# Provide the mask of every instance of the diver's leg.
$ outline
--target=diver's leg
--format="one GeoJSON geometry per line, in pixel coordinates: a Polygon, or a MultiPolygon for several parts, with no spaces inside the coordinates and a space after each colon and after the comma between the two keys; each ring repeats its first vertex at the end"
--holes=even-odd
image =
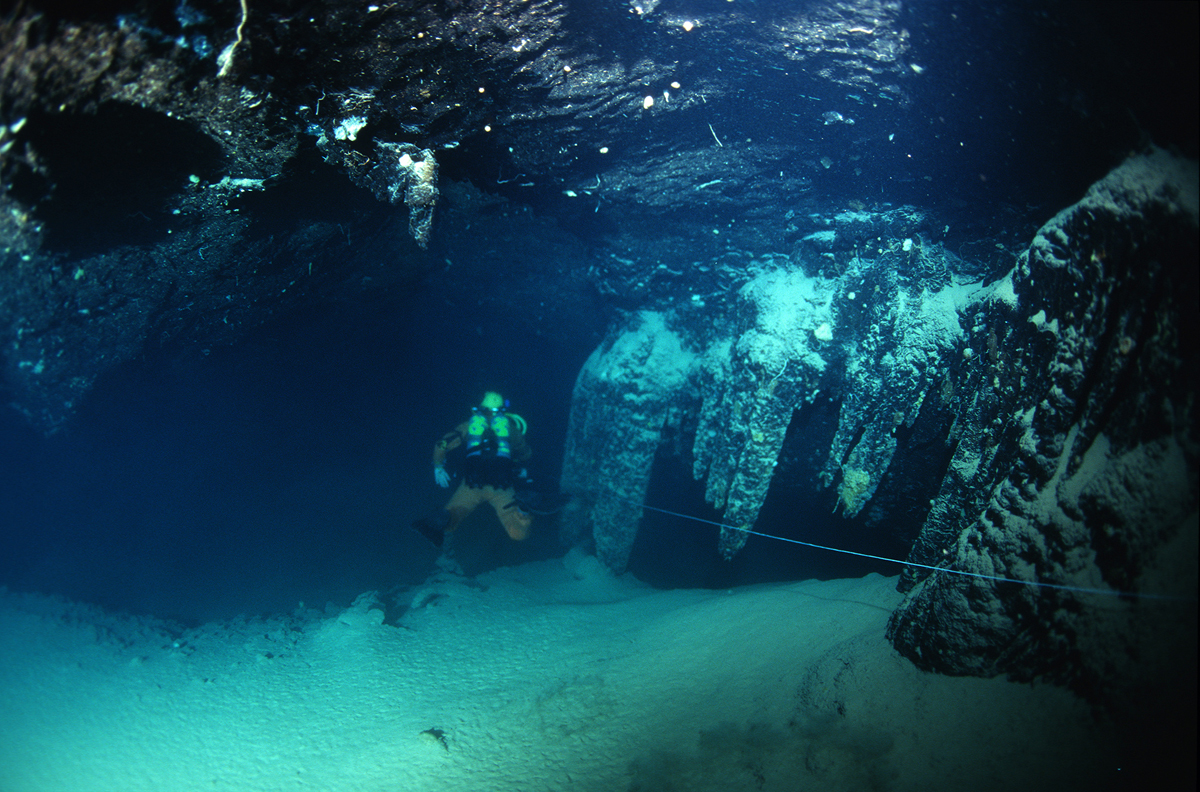
{"type": "Polygon", "coordinates": [[[469,486],[462,482],[444,508],[449,514],[449,521],[445,528],[445,533],[453,533],[464,519],[479,505],[486,499],[482,489],[469,486]]]}
{"type": "Polygon", "coordinates": [[[532,522],[532,516],[522,510],[515,499],[515,493],[511,488],[503,489],[488,488],[487,498],[493,507],[510,538],[516,541],[522,541],[528,537],[532,522]]]}
{"type": "Polygon", "coordinates": [[[465,483],[460,485],[444,508],[435,514],[424,517],[413,522],[413,528],[419,532],[437,548],[442,548],[446,536],[454,532],[462,521],[482,500],[479,490],[468,487],[465,483]]]}

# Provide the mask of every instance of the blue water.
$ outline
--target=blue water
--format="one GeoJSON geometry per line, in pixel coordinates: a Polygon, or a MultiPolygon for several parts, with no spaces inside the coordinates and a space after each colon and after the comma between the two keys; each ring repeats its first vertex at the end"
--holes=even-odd
{"type": "MultiPolygon", "coordinates": [[[[271,324],[233,348],[217,348],[182,359],[151,359],[127,365],[101,381],[69,429],[45,439],[6,412],[0,436],[0,498],[5,504],[5,551],[0,557],[0,580],[13,589],[53,592],[114,608],[194,621],[252,612],[291,610],[300,600],[322,607],[327,599],[344,605],[363,591],[423,580],[431,570],[436,551],[407,526],[413,518],[440,504],[445,493],[434,486],[428,459],[434,441],[457,423],[485,387],[504,388],[530,423],[537,473],[556,479],[575,371],[586,353],[499,332],[476,338],[465,362],[461,345],[447,339],[429,314],[409,306],[367,317],[362,310],[323,310],[271,324]],[[563,364],[545,366],[556,355],[563,364]]],[[[560,553],[553,531],[542,531],[518,548],[483,536],[477,559],[468,552],[463,562],[474,571],[560,553]]]]}
{"type": "MultiPolygon", "coordinates": [[[[140,360],[105,376],[66,430],[45,438],[8,412],[0,429],[0,498],[5,504],[5,551],[0,557],[0,581],[13,589],[53,593],[119,610],[157,615],[189,623],[333,602],[343,606],[363,591],[417,583],[430,574],[437,552],[409,527],[409,521],[441,506],[448,493],[435,487],[428,462],[433,442],[462,419],[484,389],[499,388],[530,425],[531,473],[539,483],[557,482],[574,379],[591,347],[565,348],[551,339],[514,329],[501,315],[474,317],[488,331],[467,343],[447,331],[446,319],[418,300],[370,312],[329,307],[271,323],[234,347],[140,360]]],[[[661,587],[721,587],[773,580],[861,576],[870,570],[895,575],[899,566],[829,555],[753,537],[731,563],[717,554],[717,527],[650,512],[644,517],[629,565],[634,575],[661,587]]],[[[562,554],[556,517],[539,517],[529,541],[512,543],[486,508],[472,515],[456,537],[455,556],[469,574],[562,554]]],[[[813,513],[796,493],[773,491],[756,526],[761,532],[901,556],[901,543],[864,544],[840,529],[841,517],[813,513]]],[[[657,462],[647,503],[712,520],[720,519],[680,461],[664,457],[657,462]]]]}
{"type": "MultiPolygon", "coordinates": [[[[0,583],[15,589],[52,592],[110,607],[192,622],[329,600],[345,604],[359,592],[424,580],[436,553],[406,527],[411,519],[439,506],[445,494],[432,485],[427,456],[434,440],[459,422],[484,389],[499,388],[530,423],[536,477],[556,480],[575,374],[605,328],[602,316],[580,318],[595,325],[580,333],[537,332],[491,308],[476,315],[431,303],[418,291],[371,305],[314,307],[267,323],[236,346],[151,352],[102,378],[65,432],[43,438],[9,410],[0,410],[0,583]]],[[[765,91],[763,104],[713,119],[723,135],[771,136],[787,110],[839,110],[873,136],[874,146],[854,151],[862,176],[837,169],[810,174],[832,213],[851,198],[928,206],[951,220],[958,241],[984,231],[1023,234],[1077,198],[1147,134],[1195,156],[1194,72],[1171,58],[1145,58],[1161,47],[1161,19],[1137,4],[1098,7],[1054,5],[1043,14],[1027,4],[944,4],[909,4],[904,12],[921,78],[904,83],[912,104],[881,112],[844,95],[804,98],[765,91]],[[1110,51],[1110,45],[1129,52],[1106,62],[1071,54],[1110,51]]],[[[731,563],[716,555],[716,528],[657,513],[646,515],[629,564],[636,575],[659,586],[726,586],[765,580],[897,572],[891,565],[813,552],[754,537],[731,563]]],[[[768,533],[902,558],[915,525],[869,535],[848,535],[804,491],[772,490],[756,528],[768,533]]],[[[480,514],[464,527],[458,553],[468,573],[561,554],[554,519],[542,519],[530,541],[516,546],[480,514]]],[[[649,502],[704,519],[719,519],[679,461],[663,458],[656,467],[649,502]]],[[[589,205],[574,230],[595,242],[612,230],[589,205]]],[[[451,179],[464,172],[463,150],[446,154],[443,175],[451,179]]],[[[822,127],[833,149],[849,127],[822,127]]],[[[731,64],[734,53],[714,52],[711,68],[731,64]]],[[[768,18],[779,9],[765,2],[758,7],[768,18]]]]}

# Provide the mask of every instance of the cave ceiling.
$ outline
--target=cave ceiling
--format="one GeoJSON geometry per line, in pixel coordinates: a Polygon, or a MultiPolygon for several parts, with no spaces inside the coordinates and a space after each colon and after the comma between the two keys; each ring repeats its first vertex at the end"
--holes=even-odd
{"type": "Polygon", "coordinates": [[[44,430],[63,425],[100,374],[153,348],[229,343],[273,315],[316,302],[405,293],[434,274],[460,295],[530,308],[517,313],[534,329],[570,325],[582,344],[602,331],[606,311],[671,299],[670,288],[648,288],[649,272],[695,261],[717,261],[731,249],[789,251],[811,229],[808,217],[845,208],[922,205],[942,232],[963,243],[1002,235],[1019,241],[1127,154],[1156,117],[1133,118],[1126,104],[1143,76],[1119,57],[1119,15],[1076,4],[977,6],[888,2],[581,2],[569,0],[463,0],[459,2],[104,2],[76,12],[36,0],[19,4],[0,23],[0,238],[0,322],[6,399],[44,430]],[[508,271],[504,293],[475,287],[479,267],[508,271]]]}

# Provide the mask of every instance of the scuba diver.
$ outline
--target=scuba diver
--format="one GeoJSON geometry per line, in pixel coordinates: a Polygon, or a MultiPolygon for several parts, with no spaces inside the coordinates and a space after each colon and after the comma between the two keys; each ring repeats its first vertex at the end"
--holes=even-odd
{"type": "Polygon", "coordinates": [[[467,420],[441,438],[433,449],[434,478],[439,487],[448,488],[452,478],[446,467],[448,453],[461,447],[465,450],[458,470],[462,480],[447,504],[438,514],[414,521],[413,527],[437,547],[441,549],[446,535],[451,534],[472,511],[484,502],[490,503],[511,539],[521,541],[529,535],[533,514],[553,513],[544,509],[537,494],[527,489],[518,494],[518,487],[528,487],[529,482],[524,465],[532,454],[525,440],[527,425],[523,418],[507,411],[508,403],[499,393],[488,391],[467,420]]]}

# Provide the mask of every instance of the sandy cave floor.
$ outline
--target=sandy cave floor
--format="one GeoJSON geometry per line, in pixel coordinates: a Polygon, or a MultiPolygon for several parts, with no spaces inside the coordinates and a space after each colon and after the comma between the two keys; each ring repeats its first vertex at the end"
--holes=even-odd
{"type": "Polygon", "coordinates": [[[55,599],[0,591],[0,785],[2,792],[214,790],[433,791],[645,790],[971,790],[1101,788],[1113,772],[1110,747],[1083,703],[1059,688],[924,674],[898,655],[883,638],[888,615],[898,601],[894,577],[762,585],[729,591],[656,591],[627,576],[614,579],[591,557],[573,553],[562,559],[503,569],[470,580],[445,572],[407,594],[396,625],[370,594],[348,609],[208,625],[178,635],[157,621],[119,616],[55,599]]]}

